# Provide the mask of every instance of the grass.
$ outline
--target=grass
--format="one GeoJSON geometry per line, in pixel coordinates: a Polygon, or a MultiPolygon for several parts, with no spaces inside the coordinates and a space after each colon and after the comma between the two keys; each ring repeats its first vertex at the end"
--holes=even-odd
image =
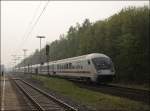
{"type": "MultiPolygon", "coordinates": [[[[63,79],[55,78],[48,78],[40,76],[39,78],[38,76],[38,80],[42,81],[44,86],[45,87],[51,90],[53,90],[62,94],[63,95],[73,99],[73,100],[78,102],[91,108],[99,110],[123,110],[132,111],[139,110],[141,111],[146,110],[150,110],[150,106],[143,103],[131,100],[125,98],[115,97],[117,96],[112,96],[98,92],[89,90],[88,89],[80,88],[71,82],[63,79]]],[[[33,76],[33,79],[37,79],[37,77],[33,76]]]]}

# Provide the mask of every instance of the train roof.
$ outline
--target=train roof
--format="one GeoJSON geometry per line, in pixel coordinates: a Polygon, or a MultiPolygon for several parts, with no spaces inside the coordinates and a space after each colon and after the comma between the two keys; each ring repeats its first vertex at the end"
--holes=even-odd
{"type": "Polygon", "coordinates": [[[88,60],[89,59],[100,57],[103,57],[110,58],[104,54],[98,53],[94,53],[86,55],[88,60]]]}
{"type": "Polygon", "coordinates": [[[98,53],[92,53],[90,54],[84,55],[70,58],[58,60],[56,61],[52,61],[48,63],[64,62],[77,60],[83,60],[87,59],[85,60],[99,57],[103,57],[110,58],[104,54],[98,53]]]}
{"type": "MultiPolygon", "coordinates": [[[[55,61],[51,61],[48,63],[53,64],[60,62],[58,63],[60,63],[72,61],[79,60],[86,60],[94,58],[103,57],[110,58],[104,54],[98,53],[90,53],[92,54],[88,54],[80,56],[68,58],[55,61]]],[[[32,67],[36,67],[41,65],[39,64],[36,64],[32,65],[32,67]]],[[[41,66],[45,66],[48,64],[46,63],[45,63],[41,66]]],[[[20,68],[27,68],[27,66],[23,67],[20,68]]]]}

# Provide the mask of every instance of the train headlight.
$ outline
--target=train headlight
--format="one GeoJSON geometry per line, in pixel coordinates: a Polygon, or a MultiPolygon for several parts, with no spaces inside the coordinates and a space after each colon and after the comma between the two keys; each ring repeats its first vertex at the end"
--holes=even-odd
{"type": "Polygon", "coordinates": [[[98,69],[98,73],[101,73],[103,71],[99,70],[98,69]]]}

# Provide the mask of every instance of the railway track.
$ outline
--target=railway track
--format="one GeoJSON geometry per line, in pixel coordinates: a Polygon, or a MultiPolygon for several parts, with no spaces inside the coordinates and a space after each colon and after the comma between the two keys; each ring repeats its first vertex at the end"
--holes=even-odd
{"type": "Polygon", "coordinates": [[[127,97],[131,99],[134,99],[135,100],[144,102],[150,104],[150,91],[146,90],[132,88],[117,86],[119,85],[103,85],[105,86],[109,88],[109,89],[113,89],[119,92],[120,92],[120,93],[123,97],[127,97]]]}
{"type": "Polygon", "coordinates": [[[86,88],[87,89],[96,91],[101,92],[103,93],[112,95],[122,97],[128,98],[132,100],[143,102],[147,104],[150,104],[150,91],[146,90],[136,89],[124,87],[119,86],[115,85],[103,84],[92,84],[79,82],[77,83],[73,81],[75,84],[82,88],[86,88]]]}
{"type": "Polygon", "coordinates": [[[23,80],[19,79],[13,79],[16,84],[19,88],[28,98],[33,104],[35,106],[36,110],[41,111],[78,111],[77,109],[67,104],[51,95],[47,93],[32,85],[28,83],[23,80]]]}

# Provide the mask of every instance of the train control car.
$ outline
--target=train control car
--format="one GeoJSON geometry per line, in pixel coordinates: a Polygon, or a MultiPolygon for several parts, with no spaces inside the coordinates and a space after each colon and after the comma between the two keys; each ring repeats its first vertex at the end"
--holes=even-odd
{"type": "Polygon", "coordinates": [[[55,61],[49,63],[49,71],[51,75],[63,76],[64,77],[75,78],[79,79],[88,80],[95,82],[99,82],[110,81],[112,80],[115,74],[115,72],[113,64],[110,58],[107,56],[103,54],[96,53],[92,53],[94,54],[91,54],[75,57],[61,60],[55,61]]]}

